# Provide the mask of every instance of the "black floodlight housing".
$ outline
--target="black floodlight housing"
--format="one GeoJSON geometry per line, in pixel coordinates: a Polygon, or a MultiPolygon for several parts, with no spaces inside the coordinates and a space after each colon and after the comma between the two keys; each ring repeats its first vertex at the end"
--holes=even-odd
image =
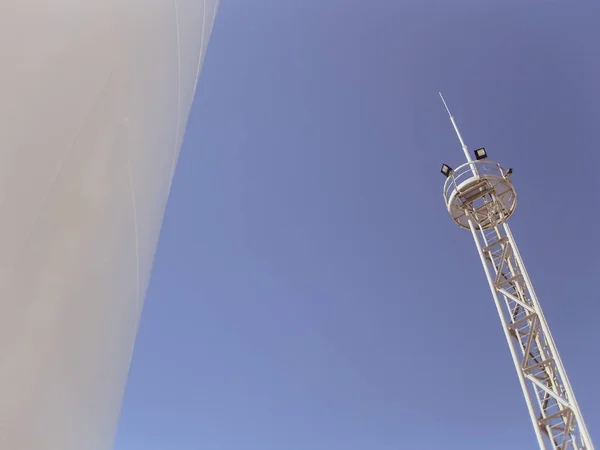
{"type": "Polygon", "coordinates": [[[453,169],[449,166],[445,164],[442,164],[441,172],[444,176],[449,177],[453,171],[453,169]]]}
{"type": "Polygon", "coordinates": [[[487,154],[485,148],[480,148],[473,151],[477,160],[487,159],[487,154]]]}

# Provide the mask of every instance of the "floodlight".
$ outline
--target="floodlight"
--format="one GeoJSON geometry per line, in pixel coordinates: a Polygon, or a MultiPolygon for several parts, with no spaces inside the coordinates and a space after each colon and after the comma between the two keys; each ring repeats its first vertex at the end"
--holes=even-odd
{"type": "Polygon", "coordinates": [[[477,160],[485,159],[487,158],[487,154],[485,148],[480,148],[476,150],[475,149],[474,153],[477,160]]]}
{"type": "Polygon", "coordinates": [[[445,164],[442,164],[441,173],[447,177],[453,172],[453,169],[449,166],[445,164]]]}

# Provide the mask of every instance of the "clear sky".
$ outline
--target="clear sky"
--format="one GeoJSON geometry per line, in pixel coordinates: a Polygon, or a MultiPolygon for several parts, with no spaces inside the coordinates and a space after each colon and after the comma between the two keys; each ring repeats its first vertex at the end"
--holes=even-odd
{"type": "Polygon", "coordinates": [[[199,84],[169,202],[134,355],[115,450],[395,450],[399,449],[530,450],[537,445],[493,302],[470,234],[454,225],[443,205],[441,161],[457,166],[464,158],[437,93],[442,90],[470,148],[486,146],[490,158],[512,168],[520,202],[511,224],[591,432],[600,446],[600,341],[598,284],[600,269],[598,122],[600,117],[600,7],[597,1],[542,1],[252,0],[222,0],[199,84]]]}

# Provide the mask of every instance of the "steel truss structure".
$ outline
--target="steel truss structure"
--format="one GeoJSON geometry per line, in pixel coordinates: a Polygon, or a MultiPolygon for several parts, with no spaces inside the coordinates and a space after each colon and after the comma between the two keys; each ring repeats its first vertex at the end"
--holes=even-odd
{"type": "Polygon", "coordinates": [[[593,450],[582,416],[542,310],[507,222],[486,230],[476,226],[472,220],[470,228],[483,264],[502,325],[511,353],[541,449],[588,449],[593,450]]]}
{"type": "Polygon", "coordinates": [[[516,208],[516,194],[509,177],[512,171],[506,171],[496,163],[486,160],[472,161],[452,116],[448,110],[450,118],[467,158],[467,163],[454,170],[450,169],[444,188],[444,196],[449,212],[457,224],[471,231],[490,287],[526,402],[540,449],[545,450],[594,450],[593,445],[556,346],[507,221],[516,208]]]}

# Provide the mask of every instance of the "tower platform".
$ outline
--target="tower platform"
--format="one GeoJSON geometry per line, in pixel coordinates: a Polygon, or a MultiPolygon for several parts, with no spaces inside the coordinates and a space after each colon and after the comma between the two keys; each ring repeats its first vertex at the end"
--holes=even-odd
{"type": "Polygon", "coordinates": [[[447,208],[453,220],[462,228],[469,229],[469,219],[471,219],[477,227],[483,230],[491,229],[505,222],[514,212],[517,202],[516,192],[510,180],[511,170],[506,170],[497,163],[487,160],[470,161],[456,168],[448,177],[444,185],[444,197],[447,208]]]}

